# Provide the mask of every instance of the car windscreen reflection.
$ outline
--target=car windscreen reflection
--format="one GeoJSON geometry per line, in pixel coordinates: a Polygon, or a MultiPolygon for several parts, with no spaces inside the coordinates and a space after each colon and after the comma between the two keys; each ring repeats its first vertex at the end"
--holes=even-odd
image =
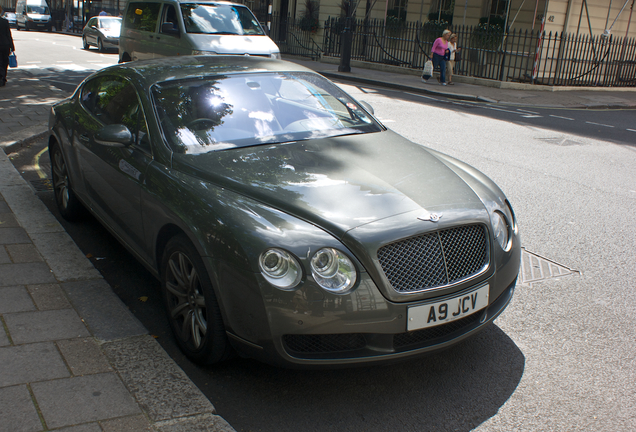
{"type": "Polygon", "coordinates": [[[338,88],[319,76],[306,73],[285,73],[269,72],[265,73],[213,77],[203,80],[164,82],[153,87],[153,96],[163,133],[168,143],[175,152],[193,154],[204,153],[238,147],[280,143],[354,134],[379,132],[384,129],[354,101],[338,88]]]}

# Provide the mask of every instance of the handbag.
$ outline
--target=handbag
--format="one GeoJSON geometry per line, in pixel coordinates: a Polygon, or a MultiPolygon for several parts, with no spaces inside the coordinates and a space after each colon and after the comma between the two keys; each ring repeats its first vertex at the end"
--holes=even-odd
{"type": "Polygon", "coordinates": [[[461,61],[461,52],[460,50],[456,50],[455,53],[455,62],[457,62],[461,61]]]}
{"type": "Polygon", "coordinates": [[[14,68],[18,66],[17,59],[15,52],[12,52],[9,56],[9,67],[14,68]]]}
{"type": "Polygon", "coordinates": [[[431,60],[427,60],[425,64],[423,69],[421,79],[426,80],[430,79],[433,74],[433,64],[431,60]]]}

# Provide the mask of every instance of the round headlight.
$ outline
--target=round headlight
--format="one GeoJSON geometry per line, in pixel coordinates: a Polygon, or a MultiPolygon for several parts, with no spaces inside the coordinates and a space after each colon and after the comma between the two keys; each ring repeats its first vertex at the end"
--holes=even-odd
{"type": "Polygon", "coordinates": [[[317,251],[313,256],[310,263],[312,274],[316,282],[325,290],[335,293],[344,293],[354,286],[357,279],[357,272],[353,263],[346,255],[333,248],[324,248],[317,251]]]}
{"type": "Polygon", "coordinates": [[[261,254],[259,261],[261,271],[266,280],[275,286],[282,289],[293,289],[300,283],[302,276],[301,266],[298,262],[292,255],[285,251],[280,249],[269,249],[261,254]]]}
{"type": "Polygon", "coordinates": [[[492,221],[493,225],[493,233],[500,247],[505,251],[509,250],[510,244],[510,229],[509,224],[504,215],[500,211],[495,211],[493,215],[492,221]]]}

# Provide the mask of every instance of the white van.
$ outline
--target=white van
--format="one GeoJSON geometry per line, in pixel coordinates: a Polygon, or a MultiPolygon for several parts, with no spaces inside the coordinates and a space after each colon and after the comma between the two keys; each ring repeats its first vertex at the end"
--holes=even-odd
{"type": "Polygon", "coordinates": [[[46,30],[50,32],[52,29],[52,22],[50,8],[45,0],[18,0],[16,4],[16,12],[17,28],[18,30],[22,29],[29,30],[33,29],[40,30],[46,30]]]}
{"type": "Polygon", "coordinates": [[[197,0],[129,0],[123,17],[119,45],[119,62],[147,59],[169,56],[211,54],[230,55],[250,55],[280,58],[279,48],[266,34],[256,18],[246,6],[223,1],[197,0]]]}

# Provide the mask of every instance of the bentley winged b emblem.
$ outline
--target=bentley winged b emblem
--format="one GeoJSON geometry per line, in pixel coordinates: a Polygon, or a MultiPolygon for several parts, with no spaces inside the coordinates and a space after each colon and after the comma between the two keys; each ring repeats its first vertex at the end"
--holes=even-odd
{"type": "Polygon", "coordinates": [[[422,214],[421,214],[417,217],[419,220],[435,222],[438,222],[443,215],[442,213],[431,213],[425,210],[424,210],[422,214]]]}

